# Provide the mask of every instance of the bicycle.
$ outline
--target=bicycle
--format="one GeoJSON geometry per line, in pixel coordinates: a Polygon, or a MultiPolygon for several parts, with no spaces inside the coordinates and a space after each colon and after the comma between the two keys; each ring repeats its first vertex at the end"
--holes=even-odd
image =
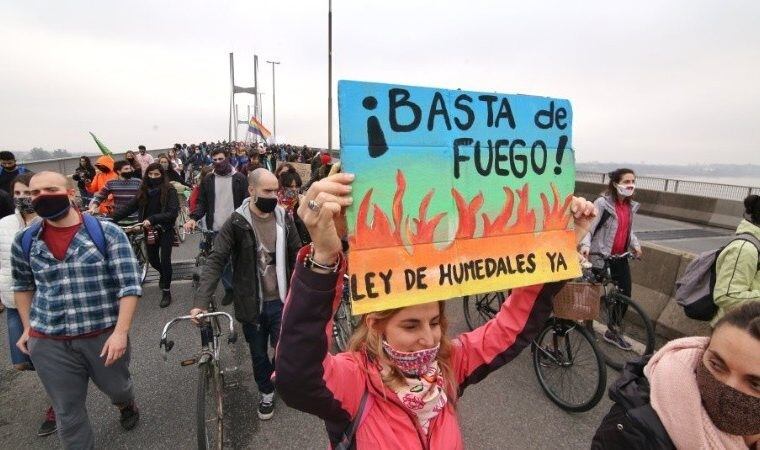
{"type": "Polygon", "coordinates": [[[655,343],[654,327],[648,315],[638,303],[621,292],[617,284],[612,278],[610,264],[615,261],[632,259],[633,255],[629,252],[621,255],[609,256],[591,252],[590,257],[597,257],[603,261],[603,267],[592,269],[592,276],[605,288],[598,317],[593,321],[587,322],[587,328],[594,335],[599,349],[608,365],[617,370],[621,370],[625,363],[654,351],[655,343]],[[608,331],[616,332],[631,346],[630,350],[621,349],[607,338],[608,331]]]}
{"type": "Polygon", "coordinates": [[[192,277],[192,286],[196,291],[200,285],[200,278],[202,270],[206,263],[206,260],[212,249],[215,232],[208,230],[200,229],[202,237],[199,247],[199,251],[195,258],[195,268],[192,277]]]}
{"type": "MultiPolygon", "coordinates": [[[[605,364],[592,336],[585,327],[577,321],[551,316],[545,323],[543,328],[531,343],[532,362],[540,386],[549,399],[563,410],[574,412],[584,412],[594,407],[603,398],[607,377],[605,364]]],[[[463,303],[467,325],[472,330],[483,324],[495,316],[505,301],[504,292],[490,292],[484,294],[463,297],[463,303]],[[470,298],[472,298],[476,315],[470,311],[470,298]]]]}
{"type": "MultiPolygon", "coordinates": [[[[220,346],[219,339],[222,333],[218,318],[224,316],[228,321],[229,327],[227,340],[228,344],[233,344],[237,339],[232,316],[225,312],[216,311],[212,300],[209,307],[209,312],[192,316],[188,315],[177,317],[166,323],[161,334],[159,347],[163,349],[163,359],[167,360],[168,352],[174,347],[174,342],[168,339],[168,331],[177,322],[195,319],[200,320],[204,319],[200,326],[201,342],[201,350],[197,355],[188,360],[181,361],[181,366],[197,365],[199,374],[196,403],[196,431],[198,448],[202,450],[215,449],[219,450],[223,449],[224,429],[224,377],[225,373],[220,364],[220,346]]],[[[231,368],[227,372],[235,369],[231,368]]]]}
{"type": "MultiPolygon", "coordinates": [[[[145,236],[143,232],[143,227],[142,223],[135,223],[137,224],[125,225],[120,225],[127,236],[134,252],[139,266],[140,274],[140,283],[143,284],[147,276],[148,269],[147,250],[145,240],[145,236]]],[[[160,224],[155,227],[160,229],[160,224]]]]}
{"type": "Polygon", "coordinates": [[[358,318],[354,318],[351,307],[350,294],[350,279],[348,275],[344,275],[343,292],[342,292],[340,304],[333,317],[333,324],[332,329],[333,341],[338,352],[342,352],[347,350],[349,341],[354,329],[358,326],[358,318]]]}
{"type": "Polygon", "coordinates": [[[181,204],[175,225],[175,231],[180,243],[184,242],[187,236],[186,229],[185,231],[184,225],[189,218],[189,210],[187,204],[187,200],[183,201],[180,201],[181,204]]]}

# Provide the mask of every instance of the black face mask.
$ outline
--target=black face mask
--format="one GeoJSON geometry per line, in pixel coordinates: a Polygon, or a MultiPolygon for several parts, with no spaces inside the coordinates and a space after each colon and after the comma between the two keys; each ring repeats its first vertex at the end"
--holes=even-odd
{"type": "Polygon", "coordinates": [[[277,198],[272,198],[258,197],[254,203],[257,208],[264,213],[270,213],[274,211],[277,205],[277,198]]]}
{"type": "Polygon", "coordinates": [[[148,187],[153,188],[155,188],[160,187],[163,183],[163,177],[157,178],[152,178],[148,177],[144,182],[146,182],[148,187]]]}
{"type": "Polygon", "coordinates": [[[129,179],[134,177],[135,175],[136,174],[132,171],[133,172],[122,173],[121,176],[125,179],[129,179]]]}
{"type": "Polygon", "coordinates": [[[44,219],[56,221],[66,215],[71,207],[71,202],[67,194],[47,194],[45,195],[41,195],[32,201],[32,205],[37,214],[44,219]]]}
{"type": "Polygon", "coordinates": [[[224,176],[229,175],[232,169],[231,163],[226,158],[225,160],[216,162],[213,163],[215,173],[219,175],[224,176]]]}

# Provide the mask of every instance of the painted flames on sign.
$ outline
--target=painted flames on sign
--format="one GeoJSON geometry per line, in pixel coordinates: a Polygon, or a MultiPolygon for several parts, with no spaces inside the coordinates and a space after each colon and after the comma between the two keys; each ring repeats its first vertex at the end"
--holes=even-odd
{"type": "MultiPolygon", "coordinates": [[[[398,170],[396,174],[396,191],[394,195],[390,220],[383,210],[375,203],[371,203],[372,189],[368,189],[359,206],[355,234],[349,238],[351,247],[359,249],[368,248],[403,246],[411,253],[411,249],[406,244],[413,245],[432,243],[436,228],[448,213],[442,212],[428,219],[428,208],[435,192],[432,188],[424,197],[419,206],[416,218],[404,214],[403,199],[406,188],[406,181],[402,171],[398,170]],[[373,213],[372,221],[367,220],[371,206],[373,213]]],[[[526,183],[522,188],[514,191],[508,187],[503,187],[506,198],[501,211],[491,219],[485,212],[480,215],[483,223],[482,234],[476,236],[478,212],[483,205],[485,199],[481,191],[468,202],[455,187],[450,190],[458,212],[458,223],[455,235],[456,239],[466,239],[532,232],[536,231],[536,214],[529,206],[529,187],[526,183]],[[515,220],[509,224],[515,210],[515,191],[518,199],[515,220]]],[[[571,217],[568,211],[572,201],[572,193],[562,201],[556,185],[552,183],[552,205],[544,193],[540,194],[543,211],[543,230],[567,228],[571,217]]],[[[444,247],[452,246],[453,240],[444,247]]]]}

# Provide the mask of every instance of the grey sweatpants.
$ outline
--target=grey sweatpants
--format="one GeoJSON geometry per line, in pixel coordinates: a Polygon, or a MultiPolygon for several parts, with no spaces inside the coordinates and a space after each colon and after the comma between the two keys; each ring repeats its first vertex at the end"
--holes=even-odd
{"type": "Polygon", "coordinates": [[[58,340],[43,338],[29,338],[28,345],[30,355],[38,376],[52,401],[52,405],[56,415],[59,436],[65,449],[94,449],[94,438],[86,409],[87,389],[90,380],[117,405],[124,405],[134,399],[132,382],[129,370],[130,350],[129,343],[125,355],[107,368],[104,364],[105,359],[99,356],[105,342],[111,334],[110,331],[94,337],[68,340],[58,340]]]}

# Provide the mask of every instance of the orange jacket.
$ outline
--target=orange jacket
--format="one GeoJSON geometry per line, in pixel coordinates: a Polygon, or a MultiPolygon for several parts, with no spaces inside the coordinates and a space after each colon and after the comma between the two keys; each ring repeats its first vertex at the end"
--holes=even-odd
{"type": "MultiPolygon", "coordinates": [[[[95,165],[101,165],[108,168],[109,172],[105,173],[97,170],[95,176],[91,182],[85,186],[89,193],[94,194],[100,191],[108,181],[119,178],[118,176],[114,171],[114,160],[109,156],[105,155],[100,157],[96,160],[95,165]]],[[[99,211],[104,214],[108,214],[113,207],[113,199],[111,195],[109,198],[99,204],[99,211]]]]}

